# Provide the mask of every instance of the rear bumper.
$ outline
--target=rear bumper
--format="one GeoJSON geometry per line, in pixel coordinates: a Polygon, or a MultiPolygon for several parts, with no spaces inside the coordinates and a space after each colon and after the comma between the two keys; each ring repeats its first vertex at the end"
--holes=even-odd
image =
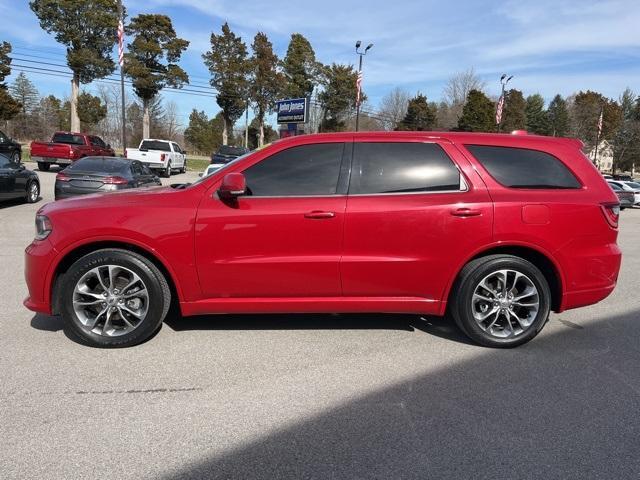
{"type": "Polygon", "coordinates": [[[71,159],[65,158],[48,157],[36,156],[31,156],[31,161],[39,163],[49,163],[63,165],[68,165],[74,162],[71,159]]]}

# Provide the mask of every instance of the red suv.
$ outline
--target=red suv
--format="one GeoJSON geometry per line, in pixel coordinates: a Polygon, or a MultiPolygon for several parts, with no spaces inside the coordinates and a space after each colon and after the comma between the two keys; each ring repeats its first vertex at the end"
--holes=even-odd
{"type": "Polygon", "coordinates": [[[616,195],[583,153],[578,140],[524,135],[406,132],[307,135],[278,141],[265,148],[240,157],[213,174],[194,183],[65,200],[44,206],[36,216],[36,239],[26,250],[26,277],[30,293],[24,304],[33,311],[62,315],[69,330],[89,344],[103,347],[126,346],[144,341],[159,328],[173,301],[184,316],[220,313],[329,312],[385,312],[449,315],[468,336],[484,346],[509,347],[527,342],[541,330],[552,310],[558,312],[595,303],[610,295],[616,284],[622,255],[617,245],[619,206],[616,195]]]}

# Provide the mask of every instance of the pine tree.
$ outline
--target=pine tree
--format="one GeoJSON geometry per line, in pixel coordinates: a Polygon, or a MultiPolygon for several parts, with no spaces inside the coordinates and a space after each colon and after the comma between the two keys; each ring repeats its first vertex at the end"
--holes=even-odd
{"type": "Polygon", "coordinates": [[[211,49],[203,55],[204,62],[211,74],[210,84],[217,90],[216,100],[222,111],[224,122],[222,137],[224,146],[228,144],[229,137],[235,123],[248,106],[250,64],[247,58],[247,49],[242,39],[230,30],[229,26],[226,22],[222,27],[222,33],[218,35],[212,33],[210,39],[211,49]]]}
{"type": "Polygon", "coordinates": [[[415,97],[409,100],[406,115],[398,126],[397,130],[424,131],[433,130],[436,124],[437,112],[437,107],[427,102],[427,97],[419,93],[415,97]]]}
{"type": "Polygon", "coordinates": [[[5,41],[0,46],[0,120],[6,121],[11,119],[20,112],[21,105],[9,94],[7,86],[4,79],[11,74],[11,57],[9,56],[12,50],[11,44],[5,41]]]}
{"type": "Polygon", "coordinates": [[[273,111],[276,101],[281,93],[284,82],[284,76],[277,70],[278,64],[278,59],[276,55],[273,51],[273,46],[264,33],[260,32],[256,34],[252,47],[253,55],[250,60],[251,66],[251,76],[250,97],[255,106],[256,117],[258,132],[258,146],[263,146],[265,137],[264,130],[264,119],[266,114],[273,111]]]}
{"type": "Polygon", "coordinates": [[[112,51],[117,39],[118,9],[116,0],[33,0],[28,4],[39,20],[40,25],[47,33],[54,34],[57,41],[66,47],[67,55],[67,65],[73,74],[70,107],[70,115],[71,129],[75,131],[80,130],[80,120],[77,114],[77,103],[80,83],[87,84],[111,74],[116,67],[112,57],[112,51]]]}
{"type": "Polygon", "coordinates": [[[35,86],[22,71],[16,78],[9,88],[11,95],[17,103],[21,105],[20,111],[15,118],[15,125],[17,128],[17,132],[20,138],[27,138],[32,136],[33,131],[32,127],[34,123],[32,116],[39,103],[39,94],[35,86]]]}
{"type": "Polygon", "coordinates": [[[495,105],[483,92],[476,90],[470,90],[467,96],[467,100],[464,105],[461,116],[458,123],[458,129],[464,131],[470,131],[489,132],[495,130],[494,116],[495,112],[495,105]]]}
{"type": "MultiPolygon", "coordinates": [[[[317,96],[324,112],[324,116],[321,128],[323,132],[338,131],[343,131],[346,127],[346,116],[356,107],[356,98],[357,90],[356,86],[357,74],[352,65],[334,64],[323,69],[323,76],[324,90],[317,96]]],[[[361,93],[361,100],[363,103],[366,99],[365,93],[361,93]]]]}
{"type": "Polygon", "coordinates": [[[547,114],[549,122],[549,133],[554,136],[564,137],[568,135],[570,129],[569,112],[567,106],[567,102],[558,94],[551,101],[547,110],[547,114]]]}
{"type": "Polygon", "coordinates": [[[180,88],[189,81],[187,73],[177,64],[190,42],[178,37],[168,16],[156,14],[140,14],[132,19],[130,24],[126,26],[126,33],[133,36],[133,40],[129,45],[128,52],[125,56],[125,74],[132,80],[133,88],[137,96],[142,100],[143,112],[143,138],[150,138],[150,116],[149,109],[150,103],[165,86],[180,88]]]}
{"type": "Polygon", "coordinates": [[[526,116],[526,130],[531,133],[542,135],[548,135],[550,132],[550,124],[548,115],[544,108],[544,98],[539,94],[535,94],[527,97],[525,110],[526,116]]]}
{"type": "Polygon", "coordinates": [[[526,128],[526,102],[521,91],[514,89],[512,89],[506,92],[505,101],[502,118],[501,131],[506,132],[510,132],[516,130],[522,130],[526,128]]]}
{"type": "Polygon", "coordinates": [[[315,87],[319,83],[322,69],[322,67],[316,60],[315,53],[309,41],[302,35],[294,32],[291,36],[286,55],[282,62],[282,67],[286,80],[285,90],[284,94],[286,98],[305,98],[311,96],[315,87]]]}

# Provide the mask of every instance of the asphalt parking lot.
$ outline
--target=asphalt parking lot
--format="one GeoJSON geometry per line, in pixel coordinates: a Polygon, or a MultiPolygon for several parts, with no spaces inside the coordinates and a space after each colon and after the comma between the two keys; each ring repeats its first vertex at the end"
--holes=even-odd
{"type": "MultiPolygon", "coordinates": [[[[599,305],[555,315],[536,340],[518,349],[497,351],[472,345],[445,320],[406,315],[282,315],[224,316],[169,319],[155,338],[135,348],[105,351],[81,346],[66,337],[60,318],[36,315],[24,308],[23,249],[32,240],[34,211],[53,198],[54,171],[40,174],[44,199],[34,205],[7,203],[0,205],[0,445],[0,478],[164,478],[303,478],[307,479],[502,478],[640,478],[640,209],[622,212],[620,243],[625,255],[619,285],[613,295],[599,305]]],[[[195,174],[173,176],[170,182],[194,180],[195,174]]]]}

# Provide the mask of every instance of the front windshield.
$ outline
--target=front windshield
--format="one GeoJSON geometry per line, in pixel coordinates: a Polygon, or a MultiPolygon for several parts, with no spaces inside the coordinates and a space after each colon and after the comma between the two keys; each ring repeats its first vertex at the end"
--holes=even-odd
{"type": "MultiPolygon", "coordinates": [[[[216,170],[214,173],[217,174],[222,171],[224,171],[228,169],[240,161],[255,153],[256,149],[234,159],[228,163],[216,170]]],[[[206,176],[204,175],[190,185],[196,185],[201,183],[205,180],[211,177],[211,175],[206,176]]]]}

